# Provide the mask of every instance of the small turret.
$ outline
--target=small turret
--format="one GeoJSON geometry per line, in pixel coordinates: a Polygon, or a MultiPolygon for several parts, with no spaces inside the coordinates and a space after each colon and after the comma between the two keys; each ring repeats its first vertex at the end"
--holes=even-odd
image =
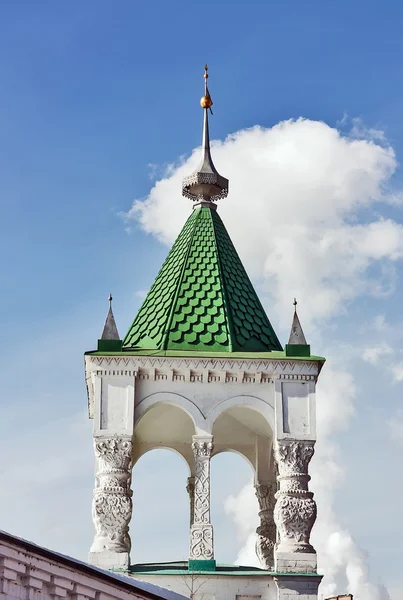
{"type": "Polygon", "coordinates": [[[98,350],[105,351],[121,351],[122,343],[119,336],[113,312],[112,307],[112,296],[110,293],[108,300],[109,304],[109,308],[108,312],[101,337],[98,341],[98,350]]]}
{"type": "Polygon", "coordinates": [[[293,320],[288,343],[285,348],[286,354],[288,356],[310,356],[310,346],[307,342],[297,313],[297,301],[294,297],[294,313],[293,320]]]}

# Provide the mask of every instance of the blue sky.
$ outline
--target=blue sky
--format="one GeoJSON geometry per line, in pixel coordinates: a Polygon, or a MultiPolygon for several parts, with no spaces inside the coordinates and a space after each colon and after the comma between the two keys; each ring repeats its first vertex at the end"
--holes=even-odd
{"type": "MultiPolygon", "coordinates": [[[[147,234],[139,221],[123,219],[135,199],[146,199],[167,165],[190,156],[201,140],[200,98],[204,63],[209,62],[214,106],[212,137],[223,140],[230,134],[256,125],[269,128],[284,120],[304,117],[312,122],[321,121],[357,139],[374,139],[368,128],[384,132],[384,140],[375,135],[379,148],[393,148],[399,164],[403,151],[402,4],[396,1],[282,2],[148,2],[91,0],[62,2],[4,1],[0,7],[0,198],[2,233],[0,237],[3,391],[1,396],[3,457],[16,447],[2,473],[6,483],[11,478],[13,491],[4,492],[4,528],[84,558],[91,539],[90,507],[92,483],[91,429],[85,415],[86,402],[82,353],[94,347],[103,325],[109,291],[113,292],[116,320],[123,335],[142,300],[139,291],[148,289],[168,249],[155,238],[165,232],[151,225],[155,214],[149,211],[147,234]],[[22,481],[28,468],[32,502],[22,502],[27,494],[22,481]],[[77,517],[82,537],[73,536],[71,521],[77,517]],[[36,468],[28,467],[30,452],[35,456],[36,468]],[[38,517],[48,501],[53,510],[38,517]],[[39,474],[43,462],[46,479],[39,474]]],[[[391,480],[400,470],[399,413],[403,383],[396,375],[391,382],[386,365],[376,372],[373,361],[361,359],[366,350],[376,347],[398,369],[403,335],[400,296],[402,290],[401,265],[393,258],[393,275],[388,261],[371,262],[364,276],[373,283],[386,277],[393,288],[382,294],[358,292],[341,299],[339,307],[320,321],[305,315],[312,328],[307,334],[320,348],[353,374],[357,392],[354,414],[335,437],[345,479],[333,499],[339,518],[368,553],[374,579],[384,581],[391,589],[400,586],[396,556],[400,551],[393,528],[402,526],[379,517],[383,503],[389,512],[399,510],[392,497],[403,490],[379,485],[384,471],[391,480]],[[389,444],[391,420],[398,442],[389,444]],[[367,502],[365,489],[371,490],[366,511],[362,504],[367,502]]],[[[251,475],[238,457],[216,457],[216,514],[220,516],[222,561],[233,562],[236,534],[222,506],[227,492],[236,495],[251,475]],[[223,479],[230,466],[240,479],[232,485],[223,479]]],[[[179,486],[184,470],[170,454],[159,461],[157,453],[144,458],[138,469],[139,488],[147,491],[151,473],[169,472],[179,486]]],[[[374,217],[402,222],[400,201],[369,204],[346,216],[346,222],[368,224],[374,217]]],[[[284,342],[288,326],[279,309],[271,308],[270,278],[253,274],[274,326],[284,342]]],[[[397,164],[381,181],[385,193],[401,193],[402,173],[397,164]]],[[[185,214],[189,209],[177,186],[176,198],[168,194],[165,201],[171,213],[185,214]]],[[[233,223],[234,240],[246,256],[249,250],[233,223]]],[[[174,496],[171,507],[186,506],[186,496],[174,496]]],[[[148,504],[139,491],[139,510],[146,514],[148,504]]],[[[177,510],[177,527],[185,528],[187,520],[177,510]]],[[[186,541],[177,549],[186,552],[186,541]]],[[[151,560],[149,547],[143,556],[151,560]]]]}
{"type": "MultiPolygon", "coordinates": [[[[199,144],[199,116],[200,70],[207,60],[221,83],[214,88],[215,114],[214,135],[220,139],[228,133],[254,124],[271,125],[282,119],[303,116],[335,124],[347,113],[385,131],[398,154],[403,139],[401,58],[403,41],[401,37],[402,10],[398,2],[388,2],[388,11],[378,2],[275,2],[227,3],[150,3],[89,1],[85,2],[5,2],[1,7],[0,68],[2,91],[0,100],[1,162],[0,190],[4,223],[8,223],[1,240],[3,261],[12,253],[13,268],[2,265],[5,309],[17,309],[17,324],[57,314],[86,303],[96,303],[111,286],[118,297],[130,293],[130,284],[152,280],[133,259],[139,248],[153,254],[157,264],[163,253],[141,234],[125,239],[116,213],[127,210],[133,198],[148,194],[150,165],[167,163],[199,144]],[[85,285],[95,255],[105,265],[101,272],[92,273],[91,286],[85,285]],[[121,271],[113,267],[117,253],[128,258],[121,271]],[[33,288],[40,289],[27,300],[26,293],[33,288]]],[[[16,336],[16,323],[10,320],[11,334],[16,336]]]]}

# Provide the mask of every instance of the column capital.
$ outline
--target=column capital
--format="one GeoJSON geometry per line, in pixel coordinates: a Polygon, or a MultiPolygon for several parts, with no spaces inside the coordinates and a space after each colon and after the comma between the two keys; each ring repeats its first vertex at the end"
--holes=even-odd
{"type": "Polygon", "coordinates": [[[274,456],[279,469],[280,475],[288,476],[293,475],[295,476],[299,474],[307,475],[308,465],[314,453],[315,440],[304,440],[282,439],[276,441],[274,445],[274,456]]]}
{"type": "Polygon", "coordinates": [[[210,458],[214,447],[213,440],[213,436],[204,436],[194,435],[192,438],[192,448],[195,458],[210,458]]]}

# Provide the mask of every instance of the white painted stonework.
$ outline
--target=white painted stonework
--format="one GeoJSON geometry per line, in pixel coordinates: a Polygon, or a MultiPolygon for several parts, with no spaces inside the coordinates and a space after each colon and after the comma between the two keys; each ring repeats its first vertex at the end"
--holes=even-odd
{"type": "Polygon", "coordinates": [[[244,575],[226,575],[216,574],[208,576],[202,574],[193,576],[189,575],[158,575],[141,574],[141,580],[162,586],[168,590],[173,590],[177,593],[190,596],[194,600],[279,600],[311,600],[318,597],[317,592],[321,577],[291,576],[274,577],[268,574],[264,576],[244,575]]]}
{"type": "Polygon", "coordinates": [[[209,576],[203,574],[187,575],[150,575],[146,574],[141,576],[142,580],[151,583],[160,585],[169,590],[173,590],[184,595],[192,596],[192,600],[276,600],[277,596],[277,588],[273,577],[269,575],[264,576],[226,575],[216,574],[209,576]]]}
{"type": "Polygon", "coordinates": [[[110,573],[36,545],[6,533],[0,531],[0,597],[4,600],[147,600],[187,600],[187,597],[182,596],[177,593],[124,576],[110,573]]]}
{"type": "MultiPolygon", "coordinates": [[[[96,534],[89,558],[92,563],[108,568],[129,566],[130,540],[128,530],[132,507],[131,470],[142,455],[155,448],[169,448],[181,454],[189,468],[188,488],[190,503],[190,559],[214,559],[213,526],[210,519],[210,458],[221,452],[231,450],[242,454],[251,464],[255,473],[255,487],[259,505],[260,524],[258,528],[257,554],[264,569],[284,574],[316,573],[316,553],[310,542],[310,534],[316,518],[316,505],[308,486],[310,460],[313,454],[316,437],[315,387],[321,363],[307,360],[278,359],[274,360],[248,359],[203,358],[87,355],[85,360],[90,417],[94,419],[94,439],[97,468],[93,512],[96,534]]],[[[278,598],[284,599],[296,592],[285,592],[285,585],[277,583],[278,598]]],[[[300,599],[317,599],[317,590],[300,593],[300,599]]],[[[303,587],[309,578],[300,577],[303,587]]]]}

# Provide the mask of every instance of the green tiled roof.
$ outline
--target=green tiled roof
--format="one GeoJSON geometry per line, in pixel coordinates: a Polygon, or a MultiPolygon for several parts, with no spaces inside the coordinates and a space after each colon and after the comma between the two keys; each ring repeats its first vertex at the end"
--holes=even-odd
{"type": "Polygon", "coordinates": [[[219,352],[255,352],[283,350],[265,313],[226,230],[217,212],[209,207],[199,207],[192,212],[170,252],[123,342],[123,352],[138,348],[162,350],[185,350],[219,352]]]}

